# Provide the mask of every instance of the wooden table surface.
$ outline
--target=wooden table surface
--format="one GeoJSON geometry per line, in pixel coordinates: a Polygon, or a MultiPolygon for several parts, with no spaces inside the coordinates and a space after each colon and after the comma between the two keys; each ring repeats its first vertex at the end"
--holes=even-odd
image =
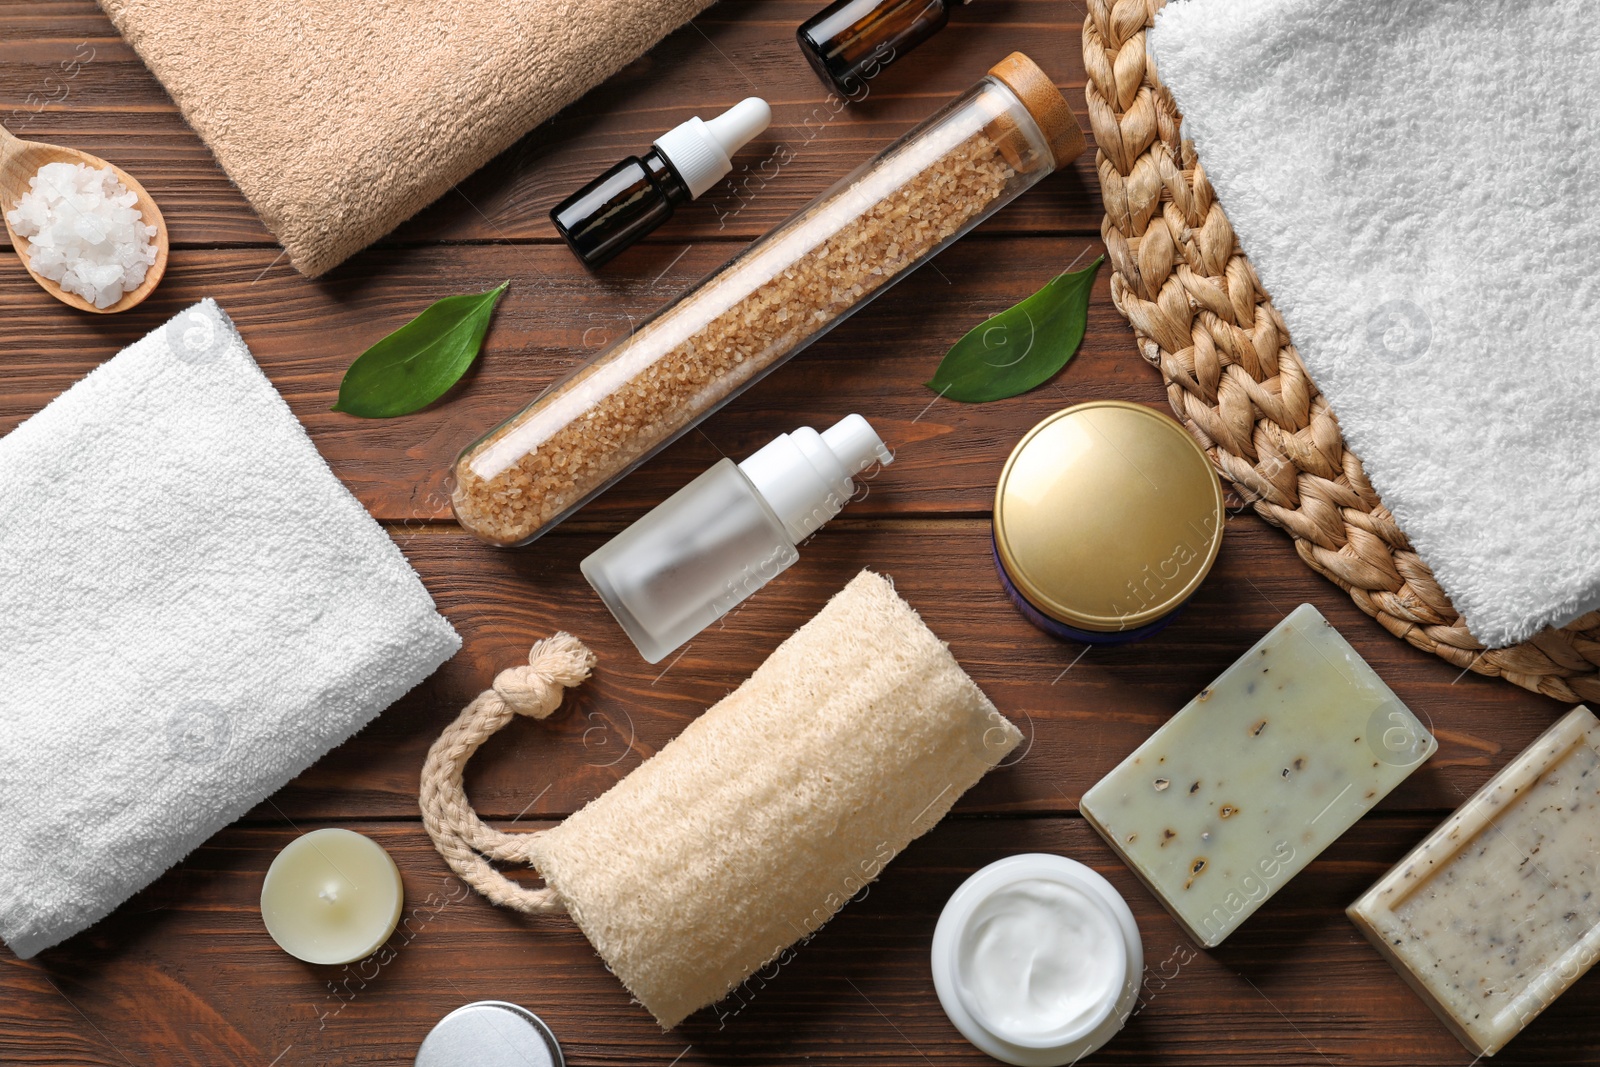
{"type": "MultiPolygon", "coordinates": [[[[1069,854],[1107,875],[1133,906],[1150,966],[1139,1011],[1095,1063],[1466,1064],[1473,1061],[1346,920],[1341,909],[1565,709],[1508,684],[1460,672],[1393,639],[1299,562],[1286,536],[1234,507],[1217,569],[1183,616],[1160,638],[1116,650],[1059,643],[1030,628],[1007,603],[989,562],[988,507],[1002,461],[1027,427],[1070,402],[1117,397],[1165,407],[1157,375],[1140,360],[1099,276],[1082,354],[1058,379],[1018,399],[977,407],[939,401],[921,384],[965,330],[1101,248],[1093,157],[1050,179],[528,550],[484,548],[453,525],[441,487],[458,448],[732,255],[1019,47],[1034,55],[1083,112],[1080,6],[1070,0],[990,0],[957,10],[956,25],[875,81],[862,104],[832,105],[794,46],[791,31],[821,0],[725,0],[363,254],[318,282],[300,277],[128,46],[89,0],[3,0],[0,4],[0,121],[20,135],[85,148],[134,172],[163,206],[174,243],[168,277],[144,307],[113,318],[76,313],[45,296],[7,255],[0,264],[0,433],[7,432],[113,353],[203,296],[220,302],[337,474],[392,533],[466,643],[461,653],[382,717],[86,933],[25,962],[0,949],[0,1062],[7,1064],[408,1064],[432,1023],[462,1002],[492,998],[521,1002],[550,1022],[575,1066],[988,1063],[944,1018],[929,978],[929,941],[942,902],[978,866],[1024,850],[1069,854]],[[784,967],[664,1035],[620,988],[570,921],[524,918],[470,895],[432,851],[415,807],[424,750],[470,696],[558,626],[579,634],[601,657],[597,676],[550,722],[516,721],[473,762],[468,790],[483,815],[528,830],[562,818],[629,772],[741,680],[863,566],[885,572],[1029,740],[1022,759],[987,778],[784,967]],[[1075,812],[1077,797],[1296,604],[1315,603],[1439,736],[1440,752],[1215,951],[1199,951],[1075,812]],[[663,669],[643,663],[577,573],[581,557],[723,454],[741,458],[778,431],[865,413],[898,453],[866,495],[804,547],[799,564],[663,669]],[[758,92],[774,104],[773,128],[739,156],[733,177],[595,278],[556,241],[545,212],[564,194],[673,124],[758,92]],[[290,959],[267,938],[256,903],[265,866],[296,833],[331,824],[360,829],[388,847],[403,871],[409,910],[384,966],[314,967],[290,959]],[[329,412],[342,370],[359,351],[443,295],[485,289],[512,278],[478,367],[447,401],[413,417],[371,423],[329,412]]],[[[1497,1063],[1593,1063],[1600,981],[1591,976],[1561,998],[1497,1063]]]]}

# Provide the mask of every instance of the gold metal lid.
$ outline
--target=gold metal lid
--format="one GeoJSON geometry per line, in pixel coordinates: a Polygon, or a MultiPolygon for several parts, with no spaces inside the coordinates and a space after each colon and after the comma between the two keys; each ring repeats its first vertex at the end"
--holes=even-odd
{"type": "Polygon", "coordinates": [[[1220,483],[1202,449],[1178,422],[1143,405],[1117,401],[1099,401],[1067,408],[1034,427],[1014,449],[998,481],[994,510],[995,546],[1006,572],[1019,591],[1042,612],[1070,626],[1096,632],[1116,632],[1146,625],[1176,610],[1202,583],[1217,557],[1223,533],[1223,501],[1220,483]]]}

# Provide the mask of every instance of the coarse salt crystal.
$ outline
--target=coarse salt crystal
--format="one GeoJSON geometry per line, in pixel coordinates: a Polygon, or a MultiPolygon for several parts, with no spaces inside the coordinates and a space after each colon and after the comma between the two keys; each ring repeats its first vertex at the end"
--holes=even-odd
{"type": "Polygon", "coordinates": [[[64,291],[80,296],[98,308],[107,308],[141,285],[158,255],[153,239],[157,227],[146,224],[136,206],[137,195],[128,190],[110,167],[95,169],[81,163],[55,162],[44,165],[29,181],[30,188],[5,217],[16,233],[29,240],[29,264],[38,275],[58,283],[64,291]]]}

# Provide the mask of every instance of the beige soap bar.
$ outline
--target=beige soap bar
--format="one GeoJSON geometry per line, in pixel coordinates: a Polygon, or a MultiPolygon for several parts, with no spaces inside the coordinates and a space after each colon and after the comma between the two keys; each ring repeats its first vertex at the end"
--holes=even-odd
{"type": "Polygon", "coordinates": [[[1436,751],[1432,735],[1317,610],[1307,603],[1299,607],[1080,799],[1081,811],[1199,944],[1214,947],[1436,751]]]}
{"type": "Polygon", "coordinates": [[[1465,1045],[1479,1055],[1493,1055],[1595,963],[1600,942],[1600,721],[1586,708],[1578,706],[1498,774],[1347,910],[1348,915],[1465,1045]]]}

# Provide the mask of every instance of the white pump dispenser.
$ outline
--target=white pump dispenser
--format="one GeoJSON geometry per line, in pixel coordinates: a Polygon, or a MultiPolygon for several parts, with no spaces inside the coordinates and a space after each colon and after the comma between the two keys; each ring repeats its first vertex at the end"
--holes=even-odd
{"type": "Polygon", "coordinates": [[[876,462],[886,466],[894,458],[863,416],[851,415],[821,434],[808,427],[781,435],[740,464],[722,460],[584,560],[580,569],[649,663],[659,662],[798,560],[797,545],[835,515],[854,494],[853,477],[876,462]]]}
{"type": "Polygon", "coordinates": [[[766,101],[758,97],[749,97],[708,122],[696,116],[670,130],[655,141],[654,145],[670,162],[689,190],[691,198],[698,198],[731,171],[733,155],[748,142],[767,128],[771,120],[771,110],[766,101]]]}

